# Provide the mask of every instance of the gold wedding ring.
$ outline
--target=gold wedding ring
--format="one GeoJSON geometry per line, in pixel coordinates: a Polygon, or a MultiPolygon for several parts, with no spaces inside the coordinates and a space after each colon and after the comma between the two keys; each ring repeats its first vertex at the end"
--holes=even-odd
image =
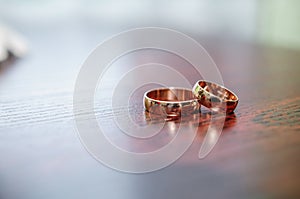
{"type": "Polygon", "coordinates": [[[194,112],[199,111],[200,105],[197,99],[193,94],[192,90],[184,88],[174,88],[161,88],[155,89],[148,91],[144,94],[144,104],[145,110],[151,113],[167,115],[165,116],[169,117],[176,117],[187,114],[190,114],[194,112]]]}
{"type": "Polygon", "coordinates": [[[215,83],[210,82],[202,80],[201,80],[197,82],[193,88],[193,92],[194,94],[198,99],[201,104],[208,108],[210,108],[215,111],[219,111],[223,110],[227,113],[229,113],[233,112],[236,107],[238,103],[238,97],[233,92],[222,86],[215,83]]]}
{"type": "Polygon", "coordinates": [[[206,107],[218,112],[223,111],[230,113],[234,111],[237,105],[239,100],[237,96],[231,91],[223,86],[209,81],[200,80],[197,81],[192,90],[184,88],[161,88],[155,89],[148,91],[144,94],[144,107],[147,112],[156,114],[165,115],[168,117],[175,117],[192,113],[199,112],[201,104],[206,107]]]}

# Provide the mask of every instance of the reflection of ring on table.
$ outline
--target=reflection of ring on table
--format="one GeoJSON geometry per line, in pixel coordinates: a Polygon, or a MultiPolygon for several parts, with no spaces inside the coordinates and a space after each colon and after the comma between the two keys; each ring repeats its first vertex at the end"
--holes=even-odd
{"type": "Polygon", "coordinates": [[[233,92],[222,86],[215,83],[210,82],[202,80],[201,80],[197,82],[193,88],[193,92],[198,99],[201,104],[206,107],[214,109],[219,112],[220,108],[225,109],[227,113],[229,113],[233,112],[236,107],[238,103],[238,98],[233,92]]]}
{"type": "Polygon", "coordinates": [[[161,88],[155,89],[148,91],[144,94],[144,106],[146,110],[151,113],[167,115],[166,116],[170,117],[176,117],[181,115],[190,114],[196,111],[199,111],[200,105],[197,99],[191,90],[184,88],[174,88],[161,88]]]}

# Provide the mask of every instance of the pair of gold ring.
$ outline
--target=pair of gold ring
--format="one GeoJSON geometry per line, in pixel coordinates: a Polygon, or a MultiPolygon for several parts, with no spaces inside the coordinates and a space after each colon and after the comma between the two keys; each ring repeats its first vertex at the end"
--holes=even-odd
{"type": "Polygon", "coordinates": [[[200,80],[194,86],[192,90],[184,88],[161,88],[155,89],[148,91],[144,94],[144,104],[145,110],[151,113],[164,114],[171,117],[175,117],[199,111],[200,107],[202,105],[215,111],[224,111],[227,113],[233,112],[236,107],[238,103],[238,97],[233,92],[226,88],[218,84],[211,82],[200,80]]]}

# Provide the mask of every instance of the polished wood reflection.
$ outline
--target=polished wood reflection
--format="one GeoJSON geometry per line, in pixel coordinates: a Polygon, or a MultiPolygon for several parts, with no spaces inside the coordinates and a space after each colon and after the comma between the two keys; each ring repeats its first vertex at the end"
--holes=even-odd
{"type": "MultiPolygon", "coordinates": [[[[180,122],[187,125],[191,124],[198,127],[196,138],[190,148],[180,159],[170,166],[154,173],[137,175],[121,173],[108,168],[94,159],[84,148],[77,135],[74,126],[72,106],[73,88],[80,65],[97,42],[102,41],[106,36],[99,38],[103,30],[90,27],[68,27],[54,25],[50,28],[40,27],[24,29],[33,48],[28,57],[16,61],[0,73],[0,106],[0,197],[13,196],[9,198],[121,198],[128,199],[159,198],[299,198],[300,194],[299,188],[300,182],[299,170],[300,166],[300,122],[300,94],[299,90],[300,80],[300,50],[263,46],[254,43],[234,41],[225,37],[195,37],[208,51],[220,70],[226,87],[232,89],[239,98],[239,104],[233,114],[227,114],[222,134],[212,152],[206,158],[199,160],[198,153],[213,114],[203,106],[194,121],[193,115],[175,120],[167,121],[163,130],[151,139],[133,139],[126,135],[114,123],[114,114],[126,114],[129,110],[130,117],[138,126],[161,125],[162,118],[147,115],[143,108],[143,93],[160,85],[146,85],[135,92],[126,104],[113,111],[110,106],[110,94],[116,80],[133,67],[144,62],[153,62],[167,64],[187,77],[191,85],[203,77],[188,62],[171,53],[151,50],[146,50],[132,53],[122,58],[121,62],[113,64],[116,70],[108,71],[103,80],[103,89],[101,94],[95,95],[94,114],[104,122],[103,127],[109,130],[106,136],[119,146],[134,152],[146,152],[158,149],[173,139],[172,129],[176,129],[180,122]]],[[[137,76],[132,79],[133,83],[144,76],[137,76]]],[[[81,114],[92,114],[85,110],[84,105],[81,114]]]]}

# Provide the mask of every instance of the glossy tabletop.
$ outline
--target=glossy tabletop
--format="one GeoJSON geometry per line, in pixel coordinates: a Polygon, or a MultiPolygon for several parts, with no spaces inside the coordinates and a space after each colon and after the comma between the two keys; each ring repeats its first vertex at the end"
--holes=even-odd
{"type": "MultiPolygon", "coordinates": [[[[69,27],[53,25],[46,27],[24,28],[23,32],[30,42],[30,54],[21,59],[13,59],[1,64],[0,77],[0,198],[122,198],[126,199],[153,198],[300,198],[300,169],[300,93],[299,89],[300,51],[256,44],[218,37],[202,37],[195,33],[189,34],[204,46],[217,65],[223,77],[224,85],[237,94],[240,101],[234,113],[227,116],[222,134],[212,152],[202,160],[197,157],[211,117],[208,110],[203,109],[198,120],[194,124],[198,125],[197,135],[192,145],[180,159],[168,167],[158,171],[146,174],[129,174],[116,171],[103,165],[92,157],[82,145],[75,129],[73,113],[73,91],[77,75],[83,62],[93,48],[107,37],[119,31],[108,31],[79,26],[69,27]]],[[[102,120],[111,120],[113,117],[107,97],[113,88],[109,84],[133,66],[149,61],[154,61],[167,64],[187,76],[191,84],[202,78],[188,63],[169,53],[152,50],[145,50],[125,56],[106,77],[107,83],[104,89],[95,96],[95,115],[102,120]]],[[[157,137],[150,140],[132,141],[116,127],[109,127],[109,136],[116,144],[129,150],[143,152],[155,150],[171,140],[173,136],[166,127],[157,137]]],[[[143,92],[157,85],[147,85],[135,90],[129,101],[131,117],[138,123],[147,125],[143,108],[143,92]]],[[[177,125],[172,120],[168,125],[177,125]]],[[[124,114],[121,106],[119,114],[124,114]]],[[[135,81],[144,77],[138,76],[135,81]]]]}

